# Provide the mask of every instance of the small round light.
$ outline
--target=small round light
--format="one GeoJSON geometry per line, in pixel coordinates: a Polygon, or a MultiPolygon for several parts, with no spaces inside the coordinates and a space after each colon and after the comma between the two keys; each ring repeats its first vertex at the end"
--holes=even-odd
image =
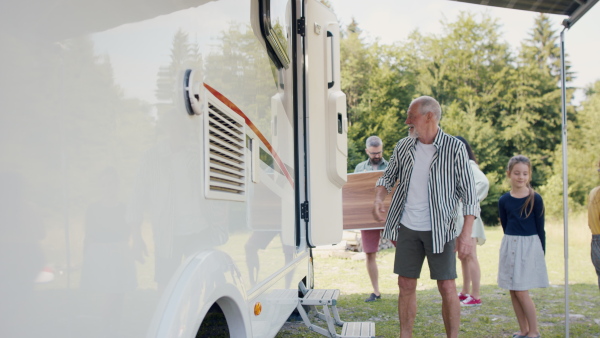
{"type": "Polygon", "coordinates": [[[261,315],[260,314],[262,311],[262,304],[260,302],[256,302],[258,303],[255,303],[254,308],[254,312],[255,316],[261,315]]]}

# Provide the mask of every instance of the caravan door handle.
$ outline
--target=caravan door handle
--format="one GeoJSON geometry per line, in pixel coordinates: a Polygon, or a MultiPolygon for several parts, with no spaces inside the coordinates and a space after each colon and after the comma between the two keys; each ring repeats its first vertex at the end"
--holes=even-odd
{"type": "Polygon", "coordinates": [[[328,84],[328,88],[332,88],[333,87],[335,83],[334,70],[334,64],[335,66],[334,59],[335,61],[334,54],[334,36],[332,32],[331,31],[327,31],[327,37],[330,41],[330,46],[331,54],[330,52],[331,57],[329,61],[329,65],[331,70],[331,80],[328,84]]]}

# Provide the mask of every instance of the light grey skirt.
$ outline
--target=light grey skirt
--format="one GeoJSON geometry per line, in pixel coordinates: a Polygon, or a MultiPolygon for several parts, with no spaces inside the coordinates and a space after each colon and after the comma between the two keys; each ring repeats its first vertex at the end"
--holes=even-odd
{"type": "Polygon", "coordinates": [[[500,288],[517,291],[522,291],[534,288],[544,288],[549,286],[549,282],[543,249],[538,235],[524,236],[504,235],[501,245],[498,274],[498,284],[500,288]]]}

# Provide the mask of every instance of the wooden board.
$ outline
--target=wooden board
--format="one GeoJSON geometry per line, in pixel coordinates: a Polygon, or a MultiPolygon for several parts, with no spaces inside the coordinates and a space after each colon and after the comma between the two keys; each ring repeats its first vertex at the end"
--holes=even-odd
{"type": "MultiPolygon", "coordinates": [[[[373,219],[372,210],[375,194],[375,183],[382,175],[384,171],[372,171],[374,172],[353,173],[347,175],[347,182],[343,187],[343,214],[344,220],[343,229],[348,230],[383,229],[385,222],[377,222],[373,219]]],[[[384,203],[386,209],[388,211],[393,191],[385,198],[384,203]]]]}

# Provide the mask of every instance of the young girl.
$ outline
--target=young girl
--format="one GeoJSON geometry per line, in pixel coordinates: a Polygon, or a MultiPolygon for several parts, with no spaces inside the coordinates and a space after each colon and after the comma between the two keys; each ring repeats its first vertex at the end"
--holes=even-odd
{"type": "Polygon", "coordinates": [[[502,288],[510,290],[511,299],[520,330],[512,336],[516,338],[533,337],[540,337],[537,321],[535,305],[529,294],[528,290],[532,288],[541,288],[549,286],[548,278],[544,255],[545,251],[544,209],[542,197],[533,190],[530,184],[532,170],[530,160],[526,157],[518,154],[508,161],[507,173],[511,186],[511,190],[499,199],[499,214],[504,233],[500,251],[500,259],[498,277],[498,285],[502,288]]]}

